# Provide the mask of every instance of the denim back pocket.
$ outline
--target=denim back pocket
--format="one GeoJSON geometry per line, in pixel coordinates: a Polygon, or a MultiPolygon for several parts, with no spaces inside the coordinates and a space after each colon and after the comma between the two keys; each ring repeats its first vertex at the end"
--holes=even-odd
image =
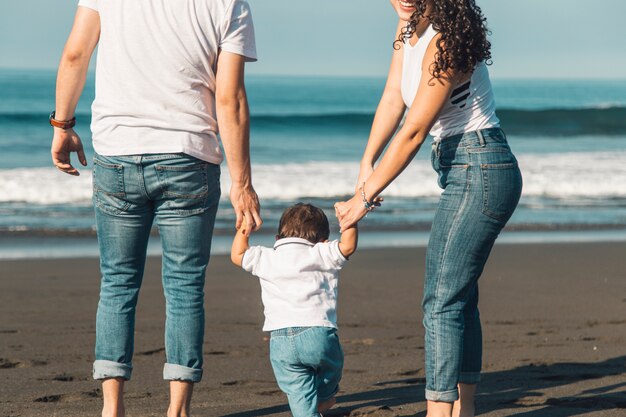
{"type": "Polygon", "coordinates": [[[507,147],[507,149],[497,148],[490,152],[482,150],[480,153],[480,158],[481,162],[480,167],[482,177],[483,195],[483,214],[501,222],[506,223],[514,212],[520,199],[522,188],[522,179],[517,160],[507,147]]]}
{"type": "Polygon", "coordinates": [[[93,169],[93,197],[94,203],[98,208],[111,214],[118,214],[124,212],[129,208],[130,204],[126,199],[126,195],[124,181],[124,167],[120,164],[107,163],[96,158],[95,157],[93,169]]]}
{"type": "Polygon", "coordinates": [[[220,192],[219,175],[219,166],[202,161],[192,163],[186,162],[178,164],[162,164],[155,167],[163,194],[163,198],[165,202],[164,209],[170,209],[182,215],[191,215],[201,213],[219,201],[220,192]]]}
{"type": "Polygon", "coordinates": [[[457,144],[452,145],[445,143],[440,143],[433,147],[433,151],[431,157],[431,163],[438,175],[437,181],[440,188],[445,190],[449,184],[456,183],[463,183],[467,181],[469,162],[465,148],[458,147],[457,144]]]}

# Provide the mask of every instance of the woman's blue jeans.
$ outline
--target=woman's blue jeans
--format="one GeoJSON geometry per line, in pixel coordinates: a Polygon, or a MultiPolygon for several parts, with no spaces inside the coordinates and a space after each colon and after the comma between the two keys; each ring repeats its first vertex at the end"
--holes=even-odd
{"type": "Polygon", "coordinates": [[[157,154],[110,157],[95,155],[93,168],[94,200],[102,279],[96,326],[96,342],[93,375],[95,379],[118,378],[131,379],[136,305],[143,276],[148,240],[154,221],[158,227],[163,249],[162,280],[166,304],[165,346],[166,350],[166,362],[163,373],[165,379],[198,382],[202,378],[204,323],[204,293],[205,271],[209,260],[212,234],[220,195],[220,167],[183,154],[157,154]]]}
{"type": "Polygon", "coordinates": [[[504,132],[497,127],[463,134],[447,138],[433,144],[432,163],[438,174],[439,186],[444,189],[434,220],[427,251],[425,285],[423,305],[424,315],[426,367],[426,399],[431,401],[454,402],[459,398],[457,383],[475,384],[479,381],[482,358],[482,336],[478,305],[478,281],[496,238],[516,208],[521,194],[522,179],[518,164],[507,143],[504,132]]]}

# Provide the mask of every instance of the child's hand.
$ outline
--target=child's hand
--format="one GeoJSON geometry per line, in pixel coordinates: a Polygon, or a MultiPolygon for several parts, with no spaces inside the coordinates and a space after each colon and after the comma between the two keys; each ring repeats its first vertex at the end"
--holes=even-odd
{"type": "Polygon", "coordinates": [[[244,218],[235,235],[231,249],[231,259],[234,264],[241,267],[243,259],[244,254],[249,247],[249,237],[250,231],[254,229],[247,227],[247,223],[244,218]]]}
{"type": "Polygon", "coordinates": [[[242,221],[240,225],[239,224],[238,233],[244,234],[242,235],[246,236],[250,236],[250,234],[254,231],[256,226],[253,220],[249,223],[247,218],[244,214],[242,220],[242,221]]]}

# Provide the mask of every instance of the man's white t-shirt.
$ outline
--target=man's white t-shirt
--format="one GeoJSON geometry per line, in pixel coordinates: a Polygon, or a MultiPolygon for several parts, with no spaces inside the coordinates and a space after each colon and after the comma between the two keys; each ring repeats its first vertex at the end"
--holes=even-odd
{"type": "Polygon", "coordinates": [[[249,248],[243,256],[242,268],[260,278],[265,317],[264,332],[290,327],[309,327],[316,326],[337,328],[336,308],[338,291],[338,274],[347,260],[339,249],[338,240],[314,244],[305,239],[297,238],[286,238],[277,240],[273,248],[257,246],[249,248]]]}
{"type": "Polygon", "coordinates": [[[242,55],[250,62],[257,59],[253,24],[248,2],[240,0],[79,0],[79,6],[95,9],[100,15],[101,30],[96,67],[96,94],[92,109],[92,122],[93,144],[96,152],[107,156],[122,155],[168,153],[184,153],[218,165],[223,159],[217,135],[218,131],[215,102],[217,56],[219,50],[242,55]]]}

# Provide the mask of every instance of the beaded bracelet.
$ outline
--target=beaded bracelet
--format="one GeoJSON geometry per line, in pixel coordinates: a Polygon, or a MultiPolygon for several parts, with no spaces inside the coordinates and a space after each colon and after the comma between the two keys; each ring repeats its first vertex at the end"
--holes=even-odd
{"type": "MultiPolygon", "coordinates": [[[[362,187],[359,187],[360,192],[363,202],[365,208],[368,213],[372,211],[377,207],[375,203],[371,202],[368,201],[365,194],[364,189],[365,182],[363,182],[361,186],[362,187]]],[[[366,216],[367,218],[367,213],[366,216]]]]}

